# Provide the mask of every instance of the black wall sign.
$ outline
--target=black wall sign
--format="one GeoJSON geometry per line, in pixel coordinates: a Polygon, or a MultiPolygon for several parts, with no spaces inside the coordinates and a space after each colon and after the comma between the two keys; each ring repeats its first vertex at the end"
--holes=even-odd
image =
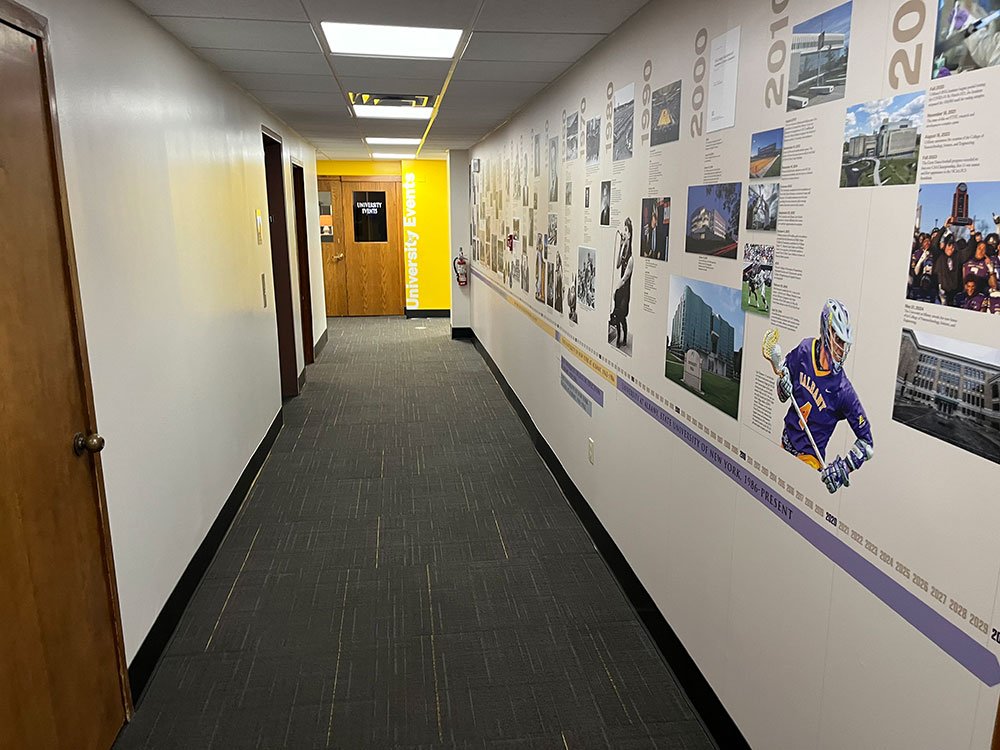
{"type": "Polygon", "coordinates": [[[358,243],[365,242],[387,242],[386,192],[382,191],[353,191],[354,215],[354,241],[358,243]]]}

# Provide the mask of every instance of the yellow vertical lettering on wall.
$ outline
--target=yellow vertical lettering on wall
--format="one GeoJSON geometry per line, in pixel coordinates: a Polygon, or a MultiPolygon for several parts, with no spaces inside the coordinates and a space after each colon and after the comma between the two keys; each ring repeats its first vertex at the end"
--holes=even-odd
{"type": "Polygon", "coordinates": [[[450,310],[450,244],[449,240],[447,162],[434,160],[403,160],[402,165],[404,268],[406,306],[407,310],[450,310]]]}

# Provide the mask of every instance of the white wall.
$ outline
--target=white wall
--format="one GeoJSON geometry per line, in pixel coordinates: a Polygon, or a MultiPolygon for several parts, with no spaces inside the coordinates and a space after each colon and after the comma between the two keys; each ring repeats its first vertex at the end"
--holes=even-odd
{"type": "MultiPolygon", "coordinates": [[[[482,164],[482,183],[475,187],[484,254],[471,284],[472,326],[544,436],[753,747],[771,750],[811,748],[987,748],[1000,690],[965,667],[951,641],[996,664],[1000,571],[998,465],[892,420],[893,397],[901,327],[914,316],[923,330],[997,349],[996,316],[917,305],[904,299],[918,185],[839,188],[847,107],[926,89],[928,102],[965,86],[985,85],[986,98],[957,104],[961,117],[937,122],[993,137],[1000,66],[930,82],[936,3],[908,2],[895,38],[891,28],[901,0],[854,2],[846,96],[794,112],[765,105],[769,79],[788,81],[792,27],[839,4],[834,0],[758,3],[717,0],[688,3],[652,2],[499,130],[470,151],[482,164]],[[742,260],[684,252],[689,185],[742,181],[745,222],[751,135],[780,126],[786,136],[778,232],[741,232],[740,243],[777,243],[775,266],[800,270],[777,317],[732,312],[746,327],[738,420],[664,376],[672,278],[678,276],[740,290],[742,260]],[[781,424],[789,405],[775,403],[773,375],[759,352],[765,327],[778,325],[786,350],[818,332],[818,314],[828,295],[843,298],[851,311],[856,339],[846,369],[875,431],[875,457],[852,476],[851,486],[829,496],[816,472],[781,449],[781,424]],[[547,252],[560,252],[566,280],[576,272],[580,245],[597,251],[595,309],[580,309],[578,323],[535,298],[534,238],[530,238],[528,292],[490,268],[489,254],[518,218],[524,236],[530,211],[515,192],[515,164],[528,153],[530,191],[537,194],[535,233],[545,233],[549,212],[558,216],[558,240],[547,252]],[[884,575],[893,594],[880,599],[836,553],[825,552],[596,373],[605,367],[619,383],[640,383],[671,417],[785,498],[794,513],[884,575]],[[735,126],[710,134],[691,130],[711,105],[708,96],[710,40],[741,26],[735,126]],[[607,341],[618,230],[630,216],[635,228],[629,328],[634,337],[631,356],[607,341]],[[639,257],[642,199],[671,197],[670,249],[666,262],[639,257]],[[679,80],[682,85],[679,141],[650,148],[650,92],[679,80]],[[612,163],[612,91],[635,84],[633,155],[612,163]],[[589,416],[560,386],[562,356],[603,389],[605,401],[589,416]],[[893,89],[891,74],[918,43],[923,51],[918,82],[893,89]],[[587,166],[582,150],[586,119],[601,116],[599,165],[587,166]],[[580,110],[580,154],[566,161],[563,121],[580,110]],[[612,225],[599,225],[600,182],[613,181],[612,225]],[[920,588],[910,570],[941,590],[944,603],[920,588]],[[542,135],[540,173],[533,173],[534,135],[542,135]],[[549,169],[559,174],[557,200],[548,202],[549,169]],[[901,617],[908,596],[917,599],[920,617],[901,617]],[[558,161],[548,164],[548,138],[559,139],[558,161]],[[597,364],[593,368],[562,344],[573,343],[597,364]],[[767,430],[753,420],[754,411],[774,420],[767,430]],[[573,181],[573,204],[564,204],[565,181],[573,181]],[[587,459],[587,438],[597,444],[594,466],[587,459]],[[971,613],[987,621],[985,633],[972,623],[971,613]],[[811,191],[784,202],[792,187],[811,191]],[[800,125],[793,154],[788,131],[800,125]],[[591,188],[591,208],[583,207],[584,187],[591,188]],[[804,237],[804,251],[796,255],[795,236],[804,237]],[[786,46],[769,58],[775,38],[786,46]]],[[[942,153],[974,158],[970,173],[937,175],[937,181],[997,179],[1000,151],[989,144],[942,153]]],[[[854,438],[846,424],[838,426],[827,457],[846,453],[854,438]]],[[[921,160],[947,138],[925,139],[921,160]]]]}
{"type": "Polygon", "coordinates": [[[469,285],[461,288],[451,266],[453,259],[458,257],[459,249],[463,250],[467,260],[471,260],[471,252],[469,231],[470,211],[469,172],[470,163],[469,152],[464,150],[452,150],[448,153],[449,213],[451,247],[448,272],[451,286],[451,328],[467,328],[471,326],[469,285]]]}
{"type": "MultiPolygon", "coordinates": [[[[267,217],[261,133],[262,123],[283,136],[296,337],[301,337],[290,157],[305,167],[314,309],[314,341],[325,330],[314,149],[125,0],[29,0],[30,8],[48,18],[64,159],[99,428],[107,440],[103,462],[127,657],[130,661],[281,406],[269,244],[257,245],[254,215],[258,208],[267,217]],[[262,308],[261,274],[267,279],[269,306],[262,308]]],[[[301,346],[297,345],[300,372],[303,366],[301,346]]]]}

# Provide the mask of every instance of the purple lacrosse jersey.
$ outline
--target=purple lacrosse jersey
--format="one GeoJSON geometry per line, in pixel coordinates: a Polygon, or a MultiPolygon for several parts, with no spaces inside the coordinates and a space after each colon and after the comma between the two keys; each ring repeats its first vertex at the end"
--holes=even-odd
{"type": "MultiPolygon", "coordinates": [[[[823,459],[825,461],[826,447],[838,423],[843,420],[847,421],[856,436],[873,445],[870,425],[861,403],[851,383],[843,371],[822,370],[819,365],[819,340],[807,338],[786,355],[785,364],[788,368],[792,382],[792,398],[800,407],[823,459]]],[[[785,420],[784,436],[795,452],[810,455],[814,453],[793,406],[789,404],[785,420]]]]}
{"type": "Polygon", "coordinates": [[[1000,292],[991,292],[982,311],[1000,315],[1000,292]]]}
{"type": "Polygon", "coordinates": [[[973,258],[963,264],[963,280],[971,276],[978,279],[986,279],[994,273],[994,263],[988,258],[979,259],[973,258]]]}

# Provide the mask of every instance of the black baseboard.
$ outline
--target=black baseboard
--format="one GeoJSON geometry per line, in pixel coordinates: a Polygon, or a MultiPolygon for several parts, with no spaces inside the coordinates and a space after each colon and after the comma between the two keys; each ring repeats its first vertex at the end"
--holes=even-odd
{"type": "Polygon", "coordinates": [[[246,497],[283,424],[283,412],[279,411],[236,483],[232,491],[194,555],[188,564],[128,667],[128,673],[133,705],[138,706],[143,692],[154,672],[160,658],[175,630],[187,605],[196,590],[243,501],[246,497]]]}
{"type": "Polygon", "coordinates": [[[405,311],[405,316],[407,319],[420,318],[441,318],[450,317],[450,309],[419,309],[409,310],[409,309],[405,311]]]}
{"type": "Polygon", "coordinates": [[[616,579],[680,684],[685,691],[719,747],[728,750],[749,750],[750,746],[710,685],[659,610],[652,598],[628,563],[620,549],[604,527],[535,425],[526,409],[487,350],[473,333],[474,344],[526,428],[537,450],[587,531],[595,546],[616,579]]]}
{"type": "Polygon", "coordinates": [[[452,327],[451,332],[451,339],[473,339],[474,335],[471,327],[452,327]]]}
{"type": "Polygon", "coordinates": [[[299,375],[298,380],[298,390],[300,394],[306,383],[306,370],[304,369],[299,375]]]}
{"type": "Polygon", "coordinates": [[[328,341],[328,329],[326,329],[321,335],[318,341],[314,345],[314,361],[319,358],[322,351],[325,347],[328,341]]]}

